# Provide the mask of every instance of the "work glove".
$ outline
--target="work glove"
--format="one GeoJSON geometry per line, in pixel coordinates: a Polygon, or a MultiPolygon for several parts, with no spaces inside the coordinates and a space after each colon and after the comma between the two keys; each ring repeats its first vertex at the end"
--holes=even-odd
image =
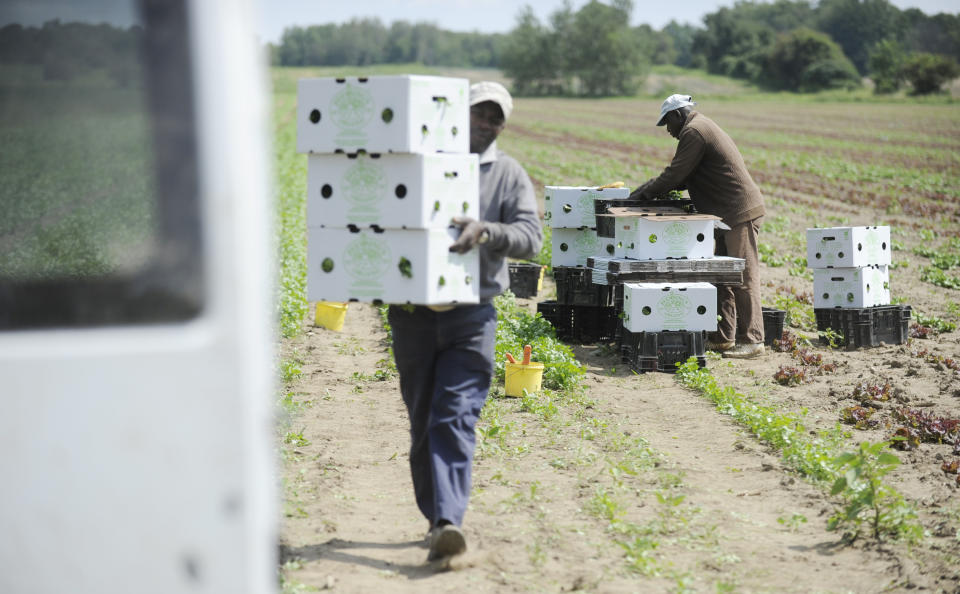
{"type": "Polygon", "coordinates": [[[630,194],[629,199],[636,200],[646,199],[650,197],[646,194],[646,190],[652,182],[652,180],[649,180],[642,185],[637,188],[630,194]]]}
{"type": "Polygon", "coordinates": [[[454,217],[451,222],[455,226],[459,227],[461,231],[460,235],[456,241],[449,247],[449,251],[461,254],[468,252],[476,245],[485,243],[489,238],[489,234],[485,222],[476,220],[469,217],[454,217]]]}

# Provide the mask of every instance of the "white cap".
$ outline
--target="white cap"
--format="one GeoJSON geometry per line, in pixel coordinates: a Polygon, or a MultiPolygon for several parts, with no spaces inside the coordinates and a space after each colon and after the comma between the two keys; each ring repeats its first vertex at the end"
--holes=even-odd
{"type": "Polygon", "coordinates": [[[492,101],[498,104],[503,112],[504,120],[508,119],[512,111],[513,104],[511,96],[505,87],[499,83],[490,81],[483,81],[471,85],[470,90],[470,106],[486,101],[492,101]]]}
{"type": "Polygon", "coordinates": [[[660,115],[656,125],[661,126],[665,124],[664,119],[665,115],[670,112],[683,107],[688,107],[696,105],[696,103],[692,101],[692,96],[689,95],[673,94],[666,99],[662,105],[660,115]]]}

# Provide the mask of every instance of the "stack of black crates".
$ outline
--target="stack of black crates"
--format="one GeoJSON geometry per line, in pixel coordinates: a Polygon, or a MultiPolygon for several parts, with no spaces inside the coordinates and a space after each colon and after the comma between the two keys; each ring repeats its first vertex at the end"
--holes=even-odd
{"type": "Polygon", "coordinates": [[[560,340],[585,344],[612,342],[618,340],[621,327],[619,315],[622,310],[623,286],[601,286],[592,283],[590,269],[578,266],[555,266],[552,271],[556,285],[557,299],[538,303],[538,310],[544,318],[554,326],[560,340]]]}

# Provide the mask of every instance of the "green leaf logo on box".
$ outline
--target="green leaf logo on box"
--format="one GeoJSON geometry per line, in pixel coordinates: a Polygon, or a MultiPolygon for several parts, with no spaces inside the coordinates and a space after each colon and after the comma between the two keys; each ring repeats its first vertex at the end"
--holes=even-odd
{"type": "Polygon", "coordinates": [[[381,281],[391,262],[391,252],[389,242],[384,239],[379,239],[362,232],[359,236],[348,244],[343,253],[346,271],[353,279],[349,289],[355,296],[381,296],[383,289],[381,281]]]}
{"type": "Polygon", "coordinates": [[[879,232],[874,229],[868,229],[864,238],[864,250],[868,259],[868,264],[872,264],[880,262],[883,254],[883,249],[881,245],[880,236],[879,232]]]}
{"type": "Polygon", "coordinates": [[[350,203],[347,215],[351,222],[366,223],[376,223],[380,221],[380,203],[386,194],[386,178],[382,166],[360,155],[343,177],[343,186],[346,200],[350,203]]]}
{"type": "Polygon", "coordinates": [[[601,248],[600,241],[596,234],[587,230],[578,234],[574,242],[574,248],[578,256],[582,258],[599,254],[601,248]]]}
{"type": "Polygon", "coordinates": [[[367,137],[365,128],[374,114],[374,102],[371,94],[368,90],[356,87],[347,83],[344,88],[334,96],[331,102],[331,118],[334,124],[340,129],[336,141],[346,145],[362,145],[366,143],[367,137]]]}
{"type": "Polygon", "coordinates": [[[596,226],[595,207],[595,200],[601,196],[593,192],[584,192],[578,202],[581,214],[581,224],[587,226],[592,227],[596,226]]]}
{"type": "Polygon", "coordinates": [[[668,330],[678,330],[682,329],[686,326],[687,316],[691,308],[691,304],[689,298],[677,292],[669,292],[659,300],[657,304],[663,320],[663,327],[668,330]]]}
{"type": "Polygon", "coordinates": [[[688,256],[687,249],[690,237],[690,228],[685,223],[679,222],[674,222],[667,225],[664,230],[664,240],[666,244],[666,255],[670,257],[684,257],[688,256]]]}

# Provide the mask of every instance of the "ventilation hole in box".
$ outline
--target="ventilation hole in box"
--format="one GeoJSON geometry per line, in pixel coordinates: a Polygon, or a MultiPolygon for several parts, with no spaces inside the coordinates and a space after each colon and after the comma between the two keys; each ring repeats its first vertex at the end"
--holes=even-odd
{"type": "Polygon", "coordinates": [[[654,244],[652,243],[656,243],[658,238],[657,238],[656,234],[651,234],[648,239],[649,243],[654,244]]]}
{"type": "Polygon", "coordinates": [[[858,251],[862,251],[862,244],[860,243],[857,244],[857,249],[858,251]]]}
{"type": "Polygon", "coordinates": [[[616,246],[618,249],[622,249],[623,248],[623,244],[622,242],[618,242],[616,246]]]}
{"type": "Polygon", "coordinates": [[[822,237],[822,241],[834,241],[836,238],[833,236],[822,237]]]}
{"type": "Polygon", "coordinates": [[[564,204],[562,207],[563,212],[569,214],[572,210],[572,206],[569,204],[564,204]]]}
{"type": "Polygon", "coordinates": [[[442,287],[445,286],[446,282],[444,276],[441,275],[438,280],[438,286],[442,287]]]}
{"type": "Polygon", "coordinates": [[[348,229],[350,233],[359,233],[360,229],[357,225],[351,223],[347,225],[347,229],[348,229]]]}
{"type": "Polygon", "coordinates": [[[466,201],[465,200],[462,204],[462,210],[465,214],[469,209],[469,203],[466,201]]]}
{"type": "Polygon", "coordinates": [[[377,234],[381,234],[385,232],[385,229],[375,224],[371,224],[370,227],[373,231],[373,232],[377,234]]]}
{"type": "Polygon", "coordinates": [[[398,264],[398,268],[402,276],[406,278],[412,278],[412,263],[405,257],[401,257],[398,264]]]}
{"type": "MultiPolygon", "coordinates": [[[[379,306],[383,305],[383,300],[378,298],[376,298],[372,300],[372,304],[379,307],[379,306]]],[[[352,299],[351,301],[356,301],[356,299],[352,299]]]]}
{"type": "Polygon", "coordinates": [[[332,195],[333,191],[332,187],[328,184],[324,184],[321,189],[321,196],[326,199],[329,199],[332,195]]]}
{"type": "Polygon", "coordinates": [[[548,211],[548,212],[545,213],[544,218],[546,220],[551,220],[552,218],[552,213],[548,211]]]}
{"type": "Polygon", "coordinates": [[[395,194],[397,198],[402,199],[407,195],[407,187],[403,184],[398,184],[395,189],[395,194]]]}
{"type": "Polygon", "coordinates": [[[468,275],[466,275],[464,281],[466,285],[470,285],[472,282],[472,276],[468,275]]]}
{"type": "Polygon", "coordinates": [[[568,250],[568,245],[565,243],[561,243],[560,246],[560,250],[564,252],[568,250]]]}
{"type": "Polygon", "coordinates": [[[884,282],[883,285],[884,290],[889,290],[889,286],[888,282],[884,282]]]}
{"type": "Polygon", "coordinates": [[[633,243],[631,243],[629,247],[630,250],[631,248],[631,250],[635,248],[635,244],[633,243]]]}
{"type": "Polygon", "coordinates": [[[882,250],[886,250],[887,246],[886,242],[882,242],[882,250]]]}
{"type": "Polygon", "coordinates": [[[824,300],[828,300],[829,298],[829,293],[825,292],[824,292],[822,296],[822,297],[824,300]]]}
{"type": "Polygon", "coordinates": [[[606,249],[607,253],[611,254],[611,255],[615,253],[615,248],[613,244],[607,244],[606,249]]]}
{"type": "Polygon", "coordinates": [[[440,207],[441,205],[439,200],[438,200],[434,202],[433,209],[436,212],[440,210],[440,207]]]}
{"type": "Polygon", "coordinates": [[[346,79],[341,77],[339,77],[335,79],[336,83],[337,83],[341,84],[346,82],[346,79]]]}
{"type": "Polygon", "coordinates": [[[425,124],[421,126],[421,133],[424,137],[425,136],[429,133],[429,130],[426,124],[425,124]]]}
{"type": "Polygon", "coordinates": [[[369,80],[368,79],[367,77],[359,77],[357,81],[361,83],[365,83],[369,80]]]}
{"type": "Polygon", "coordinates": [[[871,289],[870,290],[870,286],[868,283],[866,286],[866,292],[869,293],[871,289]]]}
{"type": "Polygon", "coordinates": [[[648,306],[644,306],[642,309],[643,316],[644,315],[649,315],[652,313],[652,309],[648,306]]]}
{"type": "Polygon", "coordinates": [[[381,114],[381,118],[383,122],[388,123],[392,121],[394,115],[392,108],[385,108],[381,114]]]}
{"type": "Polygon", "coordinates": [[[453,137],[456,137],[458,134],[458,128],[457,126],[453,126],[451,129],[451,133],[453,137]]]}
{"type": "Polygon", "coordinates": [[[841,259],[845,257],[844,254],[844,252],[839,252],[837,257],[841,259]]]}
{"type": "Polygon", "coordinates": [[[328,257],[323,260],[321,265],[321,269],[326,273],[331,273],[334,268],[334,261],[328,257]]]}
{"type": "Polygon", "coordinates": [[[696,236],[696,240],[699,242],[703,242],[705,238],[704,234],[700,233],[696,236]]]}
{"type": "Polygon", "coordinates": [[[309,120],[315,124],[320,122],[321,118],[321,112],[317,109],[313,109],[309,115],[309,120]]]}
{"type": "Polygon", "coordinates": [[[854,302],[854,294],[851,292],[847,294],[847,301],[851,303],[854,302]]]}
{"type": "Polygon", "coordinates": [[[837,282],[841,282],[844,281],[844,277],[831,277],[831,281],[837,282]]]}
{"type": "Polygon", "coordinates": [[[703,315],[705,314],[707,310],[705,306],[701,305],[697,307],[697,313],[701,315],[703,315]]]}
{"type": "Polygon", "coordinates": [[[821,253],[817,252],[815,255],[815,259],[821,259],[821,253]]]}

